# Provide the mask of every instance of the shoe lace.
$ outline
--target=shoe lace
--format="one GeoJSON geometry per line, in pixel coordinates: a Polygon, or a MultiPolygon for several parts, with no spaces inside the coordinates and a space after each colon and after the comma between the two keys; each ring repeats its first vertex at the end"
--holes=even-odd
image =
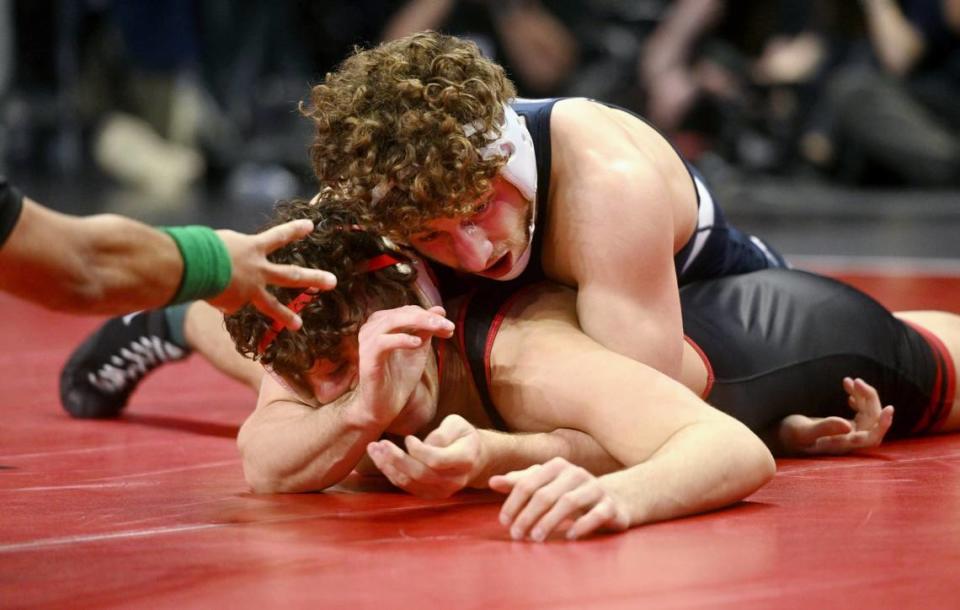
{"type": "Polygon", "coordinates": [[[121,391],[131,382],[135,383],[150,371],[163,363],[173,360],[178,360],[184,357],[184,351],[179,347],[156,336],[142,336],[125,347],[121,348],[118,353],[111,356],[109,362],[104,364],[98,371],[88,373],[88,380],[92,385],[105,392],[114,393],[121,391]]]}

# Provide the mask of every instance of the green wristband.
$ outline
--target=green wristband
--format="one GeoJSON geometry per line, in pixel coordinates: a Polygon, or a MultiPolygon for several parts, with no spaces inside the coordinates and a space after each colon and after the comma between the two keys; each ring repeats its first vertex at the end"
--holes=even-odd
{"type": "Polygon", "coordinates": [[[220,294],[229,285],[232,274],[232,267],[229,253],[225,245],[216,232],[206,226],[162,227],[161,229],[174,239],[182,256],[184,268],[179,288],[169,305],[207,298],[220,294]]]}

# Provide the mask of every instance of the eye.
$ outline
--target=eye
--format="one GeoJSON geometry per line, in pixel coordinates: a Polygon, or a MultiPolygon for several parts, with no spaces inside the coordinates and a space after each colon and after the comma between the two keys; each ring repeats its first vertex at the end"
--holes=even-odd
{"type": "Polygon", "coordinates": [[[420,242],[428,242],[435,241],[441,234],[437,231],[432,231],[427,233],[419,235],[414,237],[414,240],[420,242]]]}
{"type": "Polygon", "coordinates": [[[479,204],[474,207],[471,213],[471,217],[475,219],[482,217],[485,213],[489,211],[492,205],[492,197],[479,204]]]}

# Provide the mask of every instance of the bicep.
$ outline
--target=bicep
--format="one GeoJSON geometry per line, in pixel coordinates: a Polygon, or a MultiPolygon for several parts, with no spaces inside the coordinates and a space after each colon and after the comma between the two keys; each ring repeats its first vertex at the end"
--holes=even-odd
{"type": "Polygon", "coordinates": [[[578,288],[577,313],[583,331],[607,348],[650,366],[672,377],[679,375],[682,353],[682,323],[677,279],[673,256],[675,231],[669,205],[650,190],[650,200],[625,200],[614,207],[607,220],[595,223],[585,230],[595,233],[585,235],[590,245],[576,271],[578,288]]]}
{"type": "Polygon", "coordinates": [[[678,377],[681,369],[683,346],[683,334],[679,300],[676,284],[666,284],[658,287],[652,282],[640,289],[631,290],[631,286],[594,283],[580,288],[577,299],[577,310],[579,321],[585,333],[608,349],[649,366],[673,378],[678,377]]]}

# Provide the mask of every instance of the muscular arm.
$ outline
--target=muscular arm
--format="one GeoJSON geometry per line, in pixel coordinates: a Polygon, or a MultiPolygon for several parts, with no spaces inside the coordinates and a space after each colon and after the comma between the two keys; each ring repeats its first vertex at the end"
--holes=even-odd
{"type": "Polygon", "coordinates": [[[179,285],[183,269],[181,256],[172,238],[144,224],[119,216],[107,214],[81,218],[54,212],[26,198],[18,223],[0,252],[0,285],[12,294],[35,301],[55,310],[100,314],[133,311],[145,307],[161,305],[171,300],[179,285]]]}
{"type": "Polygon", "coordinates": [[[317,407],[308,404],[269,375],[264,375],[256,409],[241,427],[238,440],[246,480],[257,493],[318,491],[338,483],[352,471],[363,456],[368,443],[377,439],[383,432],[387,424],[368,417],[355,401],[358,393],[351,393],[329,404],[317,407]]]}
{"type": "MultiPolygon", "coordinates": [[[[0,288],[55,310],[88,314],[118,314],[168,304],[178,291],[184,271],[184,261],[175,240],[165,233],[135,220],[112,214],[79,217],[52,211],[25,197],[22,211],[12,232],[0,249],[0,288]]],[[[207,301],[224,311],[234,311],[248,302],[267,315],[279,320],[294,331],[300,327],[300,319],[266,290],[267,284],[292,287],[331,289],[337,280],[325,271],[271,263],[266,257],[269,253],[310,233],[314,227],[308,220],[299,220],[271,228],[257,235],[246,235],[226,230],[216,232],[228,256],[231,274],[229,284],[219,294],[208,296],[207,301]]]]}
{"type": "Polygon", "coordinates": [[[688,173],[674,151],[657,133],[624,114],[603,108],[595,103],[580,101],[566,103],[553,123],[562,125],[556,137],[567,145],[553,147],[557,154],[555,174],[559,176],[553,203],[554,242],[566,245],[546,252],[547,272],[562,283],[577,287],[577,311],[583,331],[607,348],[648,365],[674,378],[679,374],[683,348],[679,294],[673,257],[679,240],[680,224],[692,229],[696,212],[695,194],[688,173]]]}
{"type": "Polygon", "coordinates": [[[749,495],[774,476],[774,460],[762,442],[743,425],[707,405],[683,386],[646,366],[608,351],[578,330],[573,313],[572,293],[551,292],[540,295],[535,302],[520,303],[501,328],[492,352],[493,397],[508,424],[515,429],[529,430],[578,429],[590,435],[614,458],[627,468],[601,477],[600,484],[626,502],[631,525],[692,514],[728,505],[749,495]]]}
{"type": "Polygon", "coordinates": [[[566,429],[557,429],[549,432],[527,433],[505,433],[492,430],[480,430],[485,458],[482,467],[469,483],[471,487],[486,488],[490,477],[542,463],[559,456],[596,474],[604,474],[620,469],[623,465],[615,459],[589,435],[578,430],[566,429]]]}

